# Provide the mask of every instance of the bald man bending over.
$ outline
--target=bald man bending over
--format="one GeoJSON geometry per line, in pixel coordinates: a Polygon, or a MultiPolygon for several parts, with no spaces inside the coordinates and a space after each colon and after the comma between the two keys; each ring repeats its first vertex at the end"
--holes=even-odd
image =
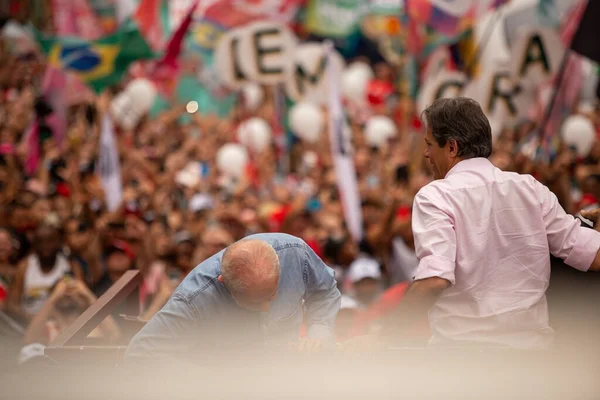
{"type": "Polygon", "coordinates": [[[286,344],[297,340],[305,309],[308,337],[306,347],[316,348],[332,337],[333,324],[340,305],[340,296],[333,273],[303,240],[290,235],[274,233],[253,235],[237,242],[198,265],[183,281],[167,303],[132,340],[125,355],[126,359],[169,357],[201,360],[205,352],[238,349],[268,344],[286,344]]]}

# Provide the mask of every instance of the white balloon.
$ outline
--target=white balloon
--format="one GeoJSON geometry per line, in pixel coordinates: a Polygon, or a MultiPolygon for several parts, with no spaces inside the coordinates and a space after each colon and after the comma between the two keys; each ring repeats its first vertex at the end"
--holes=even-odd
{"type": "Polygon", "coordinates": [[[348,67],[348,69],[353,71],[357,76],[360,76],[368,81],[374,79],[374,74],[373,70],[370,65],[366,63],[358,61],[351,63],[348,67]]]}
{"type": "Polygon", "coordinates": [[[315,152],[311,151],[307,151],[303,156],[302,159],[305,166],[309,168],[313,168],[317,165],[318,161],[318,156],[315,152]]]}
{"type": "Polygon", "coordinates": [[[312,103],[304,102],[296,104],[290,111],[290,126],[294,134],[303,140],[310,143],[316,143],[319,139],[324,124],[323,115],[320,109],[312,103]]]}
{"type": "Polygon", "coordinates": [[[132,99],[136,104],[138,109],[144,113],[146,113],[151,107],[154,101],[157,91],[154,84],[150,80],[142,78],[139,78],[134,80],[126,87],[125,91],[128,92],[132,99]]]}
{"type": "Polygon", "coordinates": [[[110,106],[110,110],[113,117],[118,125],[127,130],[134,129],[142,117],[148,112],[154,101],[156,94],[156,88],[152,82],[143,78],[138,78],[129,83],[126,88],[113,99],[110,106]]]}
{"type": "Polygon", "coordinates": [[[260,152],[266,148],[271,143],[272,135],[272,131],[270,125],[265,120],[255,117],[247,120],[240,124],[237,131],[238,139],[244,146],[255,152],[260,152]]]}
{"type": "Polygon", "coordinates": [[[587,118],[581,115],[572,115],[565,120],[561,128],[561,134],[564,141],[569,145],[575,147],[579,156],[584,157],[588,155],[595,140],[596,132],[593,123],[587,118]]]}
{"type": "Polygon", "coordinates": [[[342,95],[346,98],[357,103],[362,104],[366,102],[366,96],[367,86],[370,80],[370,78],[364,72],[359,69],[354,69],[348,68],[342,73],[341,84],[342,95]]]}
{"type": "Polygon", "coordinates": [[[372,116],[367,122],[365,128],[365,137],[368,145],[372,147],[380,147],[386,143],[388,139],[398,134],[397,127],[391,119],[385,116],[372,116]]]}
{"type": "Polygon", "coordinates": [[[242,145],[234,143],[229,143],[224,145],[217,151],[216,158],[217,168],[222,172],[228,176],[237,177],[243,176],[246,167],[248,163],[248,154],[246,150],[242,145]]]}
{"type": "Polygon", "coordinates": [[[262,90],[261,86],[255,83],[246,83],[242,88],[242,94],[245,104],[250,111],[255,111],[262,104],[264,97],[263,88],[262,90]]]}

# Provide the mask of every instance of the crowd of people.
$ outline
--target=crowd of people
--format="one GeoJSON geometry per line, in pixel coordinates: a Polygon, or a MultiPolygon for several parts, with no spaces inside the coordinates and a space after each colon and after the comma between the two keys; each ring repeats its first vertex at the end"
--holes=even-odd
{"type": "MultiPolygon", "coordinates": [[[[263,232],[284,232],[300,237],[334,270],[343,299],[336,332],[340,340],[368,330],[400,300],[417,264],[411,228],[411,204],[416,193],[434,178],[423,155],[424,145],[422,127],[412,100],[384,101],[373,106],[372,113],[392,117],[400,132],[381,148],[369,148],[364,136],[364,118],[349,112],[355,165],[362,208],[364,239],[355,241],[346,226],[326,131],[315,145],[295,139],[283,158],[275,144],[259,154],[253,154],[246,176],[234,181],[223,176],[216,167],[215,154],[223,144],[236,141],[236,129],[240,122],[254,115],[275,123],[277,118],[275,102],[267,90],[262,106],[250,111],[242,97],[227,118],[204,114],[201,109],[183,124],[180,117],[186,113],[184,105],[175,105],[152,120],[147,116],[132,131],[117,130],[124,199],[118,211],[108,212],[103,185],[96,170],[101,122],[116,91],[107,91],[68,108],[68,129],[61,143],[49,128],[40,132],[41,164],[35,173],[27,176],[24,166],[29,147],[24,135],[46,100],[39,95],[45,64],[40,55],[13,56],[2,47],[0,59],[0,309],[26,328],[25,344],[48,344],[128,270],[138,269],[144,277],[140,292],[141,318],[147,321],[164,305],[183,278],[200,262],[249,234],[263,232]],[[200,179],[190,182],[175,178],[194,161],[201,167],[200,179]]],[[[500,169],[531,174],[555,192],[562,206],[572,214],[600,199],[600,142],[596,143],[588,157],[581,160],[571,148],[564,146],[549,164],[526,153],[520,144],[535,131],[537,121],[523,121],[502,131],[490,159],[500,169]]],[[[119,319],[111,316],[94,332],[110,341],[119,337],[119,319]]],[[[373,66],[378,79],[394,84],[397,80],[396,71],[384,62],[373,66]]],[[[573,113],[583,112],[598,125],[600,113],[574,106],[573,113]]]]}

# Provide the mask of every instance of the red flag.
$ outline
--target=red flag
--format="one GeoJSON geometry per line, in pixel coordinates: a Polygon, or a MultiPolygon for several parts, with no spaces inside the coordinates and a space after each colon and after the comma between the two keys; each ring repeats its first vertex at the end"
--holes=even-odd
{"type": "Polygon", "coordinates": [[[160,93],[169,97],[173,92],[176,85],[176,78],[179,68],[178,58],[180,54],[184,39],[193,19],[193,15],[200,0],[196,0],[189,9],[185,17],[169,41],[165,53],[155,66],[151,75],[151,79],[155,82],[160,93]]]}
{"type": "Polygon", "coordinates": [[[66,73],[64,71],[48,66],[45,73],[42,91],[46,100],[50,105],[53,111],[46,119],[47,125],[52,129],[53,137],[58,145],[62,147],[64,137],[65,137],[67,125],[66,95],[65,90],[67,83],[66,73]]]}
{"type": "Polygon", "coordinates": [[[159,50],[163,48],[164,42],[164,37],[167,36],[168,26],[165,22],[168,18],[169,9],[167,0],[141,0],[133,16],[133,20],[137,22],[139,28],[147,41],[151,46],[153,50],[159,50]]]}

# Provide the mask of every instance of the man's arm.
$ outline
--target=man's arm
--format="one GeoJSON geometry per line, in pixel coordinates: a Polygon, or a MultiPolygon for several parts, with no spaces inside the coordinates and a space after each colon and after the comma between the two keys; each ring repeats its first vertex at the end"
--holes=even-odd
{"type": "Polygon", "coordinates": [[[383,333],[384,337],[391,335],[396,336],[412,326],[414,322],[426,316],[444,290],[454,283],[455,260],[456,256],[456,237],[453,220],[449,213],[441,208],[439,201],[435,201],[423,193],[419,193],[414,199],[412,222],[416,254],[419,260],[419,264],[415,272],[414,281],[400,305],[388,320],[383,333]]]}
{"type": "Polygon", "coordinates": [[[581,226],[580,221],[570,215],[568,215],[560,205],[556,196],[546,187],[540,184],[539,186],[542,202],[542,210],[550,252],[554,256],[562,259],[570,266],[581,271],[596,270],[600,270],[600,260],[598,256],[598,251],[600,248],[600,232],[590,229],[581,226]]]}
{"type": "Polygon", "coordinates": [[[432,277],[416,281],[412,283],[397,309],[387,318],[381,337],[383,342],[397,342],[400,337],[418,321],[422,320],[427,317],[428,313],[444,290],[452,284],[444,278],[432,277]]]}
{"type": "Polygon", "coordinates": [[[200,324],[200,315],[193,306],[182,294],[175,293],[167,303],[144,327],[139,333],[135,335],[128,347],[125,356],[129,361],[134,360],[176,358],[188,355],[191,349],[200,341],[201,335],[199,328],[200,324]]]}
{"type": "Polygon", "coordinates": [[[7,305],[7,311],[14,316],[28,322],[33,317],[26,313],[22,306],[21,300],[23,295],[24,287],[24,278],[27,267],[27,259],[23,259],[18,265],[18,268],[8,294],[7,305]]]}
{"type": "MultiPolygon", "coordinates": [[[[581,211],[582,217],[589,220],[593,222],[594,230],[600,232],[600,208],[592,210],[585,211],[587,210],[581,211]]],[[[594,259],[588,270],[591,271],[600,271],[600,248],[596,254],[594,259]]]]}
{"type": "Polygon", "coordinates": [[[333,327],[337,313],[339,309],[341,301],[341,295],[338,289],[333,270],[326,265],[306,244],[304,247],[306,254],[303,276],[306,287],[305,304],[307,315],[308,337],[315,339],[325,339],[333,336],[333,327]]]}

